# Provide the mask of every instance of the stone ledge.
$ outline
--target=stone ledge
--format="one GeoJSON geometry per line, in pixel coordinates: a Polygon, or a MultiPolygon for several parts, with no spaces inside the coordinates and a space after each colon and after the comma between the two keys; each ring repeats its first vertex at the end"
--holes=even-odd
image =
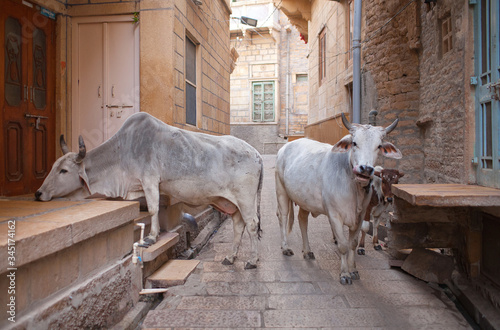
{"type": "Polygon", "coordinates": [[[395,195],[413,205],[420,206],[447,207],[500,207],[500,189],[496,189],[492,188],[474,185],[454,184],[398,184],[392,186],[392,190],[395,195]]]}
{"type": "Polygon", "coordinates": [[[0,269],[6,269],[10,267],[19,267],[64,249],[98,234],[121,226],[130,222],[139,215],[139,203],[133,202],[94,200],[87,200],[78,202],[64,201],[53,201],[44,203],[33,201],[0,200],[0,269]],[[15,243],[15,264],[9,264],[7,246],[9,242],[9,224],[15,221],[14,239],[15,243]]]}

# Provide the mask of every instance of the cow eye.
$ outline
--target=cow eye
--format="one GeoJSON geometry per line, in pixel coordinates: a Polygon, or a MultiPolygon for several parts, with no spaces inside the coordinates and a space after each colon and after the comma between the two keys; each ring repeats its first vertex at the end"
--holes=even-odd
{"type": "Polygon", "coordinates": [[[383,147],[380,145],[379,144],[378,149],[381,149],[383,147]]]}
{"type": "Polygon", "coordinates": [[[357,147],[357,143],[355,142],[353,142],[353,147],[357,147]]]}
{"type": "Polygon", "coordinates": [[[61,169],[60,172],[60,174],[64,174],[68,172],[66,169],[61,169]]]}

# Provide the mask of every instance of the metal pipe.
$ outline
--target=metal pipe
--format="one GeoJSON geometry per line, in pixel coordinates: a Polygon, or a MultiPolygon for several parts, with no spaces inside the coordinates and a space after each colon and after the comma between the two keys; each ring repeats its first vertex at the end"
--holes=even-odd
{"type": "Polygon", "coordinates": [[[360,70],[361,58],[360,53],[361,45],[360,47],[361,31],[361,20],[362,0],[354,0],[354,15],[353,38],[352,42],[353,52],[353,114],[352,123],[360,123],[361,111],[361,74],[360,70]]]}
{"type": "Polygon", "coordinates": [[[286,114],[286,136],[290,135],[289,134],[289,109],[290,87],[290,34],[291,30],[292,29],[288,28],[286,29],[287,33],[287,64],[286,85],[286,98],[285,102],[286,102],[285,108],[286,114]]]}

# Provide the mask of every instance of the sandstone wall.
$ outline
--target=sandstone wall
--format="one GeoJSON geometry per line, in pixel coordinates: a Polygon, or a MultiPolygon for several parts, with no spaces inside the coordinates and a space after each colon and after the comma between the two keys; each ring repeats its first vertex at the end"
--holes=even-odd
{"type": "Polygon", "coordinates": [[[405,172],[404,182],[420,183],[423,179],[424,154],[422,148],[422,131],[416,124],[419,113],[420,100],[419,47],[419,17],[420,3],[414,2],[377,34],[377,30],[399,11],[403,6],[400,1],[392,0],[383,4],[379,1],[365,2],[365,14],[366,24],[362,47],[362,123],[368,123],[368,113],[372,110],[378,110],[377,125],[387,126],[398,117],[400,121],[397,129],[386,138],[395,144],[403,153],[403,157],[400,161],[380,157],[382,166],[388,168],[396,168],[405,172]]]}

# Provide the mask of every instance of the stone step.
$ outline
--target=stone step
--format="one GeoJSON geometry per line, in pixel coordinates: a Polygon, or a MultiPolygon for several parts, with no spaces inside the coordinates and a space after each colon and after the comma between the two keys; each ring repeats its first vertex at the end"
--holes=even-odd
{"type": "Polygon", "coordinates": [[[192,273],[199,263],[199,260],[182,260],[174,259],[168,261],[162,266],[153,274],[147,278],[146,283],[146,288],[162,288],[184,284],[188,276],[192,273]]]}
{"type": "Polygon", "coordinates": [[[159,236],[155,244],[152,245],[147,248],[143,248],[142,257],[143,262],[149,262],[154,260],[161,254],[166,252],[170,248],[176,244],[179,240],[179,234],[175,232],[162,232],[159,236]]]}

